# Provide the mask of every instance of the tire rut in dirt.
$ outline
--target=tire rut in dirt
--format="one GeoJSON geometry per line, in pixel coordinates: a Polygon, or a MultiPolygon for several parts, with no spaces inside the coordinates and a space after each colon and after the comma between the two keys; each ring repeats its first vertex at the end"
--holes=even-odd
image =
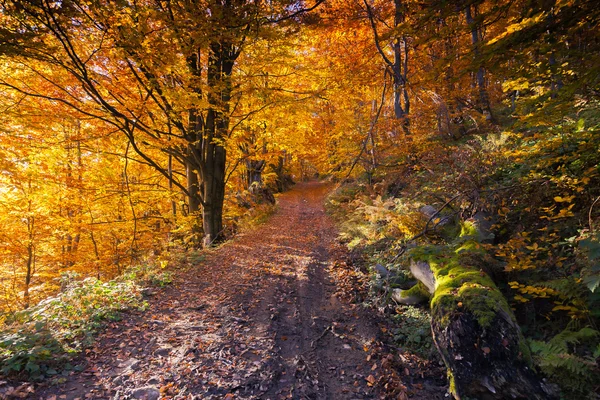
{"type": "Polygon", "coordinates": [[[352,333],[352,319],[358,317],[333,295],[330,282],[326,271],[328,256],[327,247],[317,246],[308,265],[296,266],[295,277],[287,279],[278,286],[274,301],[279,305],[277,315],[271,327],[275,333],[275,348],[278,353],[281,371],[280,380],[265,394],[265,398],[318,399],[365,399],[374,397],[373,389],[366,385],[361,367],[364,363],[365,356],[362,349],[363,345],[371,340],[373,332],[352,333]]]}
{"type": "Polygon", "coordinates": [[[65,396],[69,400],[91,396],[95,399],[124,399],[132,397],[134,392],[147,386],[167,397],[190,400],[233,398],[244,400],[325,399],[368,399],[375,395],[364,348],[377,337],[378,328],[365,310],[336,298],[329,270],[335,265],[336,231],[322,209],[322,200],[329,187],[319,184],[306,184],[280,197],[280,208],[267,224],[240,236],[222,247],[208,252],[205,261],[181,277],[180,281],[150,299],[151,305],[147,312],[128,316],[105,331],[81,361],[87,367],[83,373],[70,375],[60,386],[39,388],[41,398],[65,396]]]}

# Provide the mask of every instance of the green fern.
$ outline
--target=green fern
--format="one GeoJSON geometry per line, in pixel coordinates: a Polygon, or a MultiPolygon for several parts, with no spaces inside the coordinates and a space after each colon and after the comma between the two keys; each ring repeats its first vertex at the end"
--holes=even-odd
{"type": "Polygon", "coordinates": [[[585,299],[588,294],[587,289],[581,282],[572,277],[570,278],[565,278],[548,281],[541,282],[532,284],[536,287],[549,288],[557,291],[560,295],[566,299],[570,300],[579,299],[585,299]]]}
{"type": "Polygon", "coordinates": [[[530,345],[535,362],[548,377],[559,385],[568,399],[578,399],[590,395],[592,390],[600,383],[600,372],[594,359],[597,355],[592,356],[582,351],[576,351],[578,344],[585,348],[598,346],[595,353],[600,353],[600,345],[597,341],[600,337],[600,332],[587,326],[577,331],[566,329],[547,342],[537,341],[530,341],[530,345]]]}

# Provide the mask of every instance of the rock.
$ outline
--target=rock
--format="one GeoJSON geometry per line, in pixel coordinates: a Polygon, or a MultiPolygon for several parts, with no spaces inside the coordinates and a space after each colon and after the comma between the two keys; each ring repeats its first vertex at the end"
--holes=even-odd
{"type": "Polygon", "coordinates": [[[391,275],[391,272],[384,266],[378,263],[374,266],[374,268],[375,272],[385,279],[391,275]]]}
{"type": "Polygon", "coordinates": [[[148,385],[158,385],[160,382],[160,380],[158,376],[152,376],[147,382],[148,385]]]}
{"type": "Polygon", "coordinates": [[[134,371],[139,369],[141,364],[140,360],[139,360],[135,358],[131,358],[126,361],[120,364],[119,367],[127,369],[130,369],[134,371]]]}
{"type": "Polygon", "coordinates": [[[403,276],[397,276],[391,278],[389,283],[394,287],[406,290],[409,289],[415,285],[418,281],[413,279],[407,280],[407,278],[403,276]]]}
{"type": "Polygon", "coordinates": [[[430,218],[434,215],[435,215],[437,211],[433,206],[429,205],[424,205],[426,206],[421,207],[419,211],[428,218],[430,218]]]}
{"type": "Polygon", "coordinates": [[[492,224],[491,217],[486,213],[481,211],[477,211],[471,218],[466,221],[470,222],[476,230],[478,235],[476,239],[480,242],[485,243],[491,243],[495,240],[495,235],[491,231],[493,223],[492,224]]]}
{"type": "Polygon", "coordinates": [[[122,386],[124,382],[128,377],[126,377],[119,375],[120,376],[116,376],[112,381],[113,384],[117,386],[122,386]]]}
{"type": "Polygon", "coordinates": [[[426,205],[426,206],[421,207],[420,211],[428,220],[435,216],[440,219],[437,223],[433,223],[432,226],[444,226],[450,223],[451,222],[451,218],[450,217],[441,215],[436,208],[430,205],[426,205]]]}
{"type": "Polygon", "coordinates": [[[135,399],[146,400],[158,400],[160,397],[160,392],[156,387],[150,386],[146,386],[148,387],[143,387],[135,389],[132,393],[132,397],[135,399]]]}
{"type": "Polygon", "coordinates": [[[141,294],[145,297],[151,297],[155,295],[156,295],[156,291],[154,288],[146,287],[148,288],[143,288],[140,290],[141,294]]]}

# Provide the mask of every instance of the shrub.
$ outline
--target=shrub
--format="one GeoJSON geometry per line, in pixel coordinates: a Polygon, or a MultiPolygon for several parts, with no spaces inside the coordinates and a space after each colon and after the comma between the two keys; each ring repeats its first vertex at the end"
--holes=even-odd
{"type": "Polygon", "coordinates": [[[393,331],[395,341],[403,348],[414,352],[425,358],[430,358],[437,355],[433,342],[431,331],[430,314],[422,308],[406,305],[401,305],[396,308],[397,313],[393,318],[395,323],[395,327],[393,331]]]}
{"type": "Polygon", "coordinates": [[[102,282],[94,278],[88,278],[81,281],[75,280],[73,275],[66,275],[62,281],[63,292],[54,297],[46,299],[34,307],[14,314],[5,322],[5,326],[0,335],[0,370],[5,374],[23,373],[34,379],[57,374],[62,369],[69,368],[68,361],[79,351],[91,342],[92,336],[107,320],[118,320],[122,311],[130,309],[144,309],[146,305],[142,298],[139,286],[131,280],[102,282]]]}

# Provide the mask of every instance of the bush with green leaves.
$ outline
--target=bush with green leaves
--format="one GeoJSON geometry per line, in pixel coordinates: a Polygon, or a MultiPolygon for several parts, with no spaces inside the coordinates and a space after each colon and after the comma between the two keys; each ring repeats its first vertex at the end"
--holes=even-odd
{"type": "Polygon", "coordinates": [[[63,292],[54,297],[46,299],[33,307],[14,314],[7,319],[0,335],[0,369],[4,375],[23,373],[34,379],[50,376],[65,368],[72,356],[91,342],[93,334],[107,321],[119,319],[123,311],[133,309],[145,309],[146,303],[142,297],[139,286],[131,280],[125,280],[102,282],[94,278],[88,278],[81,281],[75,280],[73,275],[66,275],[62,281],[63,292]]]}
{"type": "Polygon", "coordinates": [[[136,282],[141,285],[150,285],[159,287],[163,287],[171,284],[173,280],[173,276],[172,272],[166,269],[167,263],[168,262],[164,261],[159,264],[161,265],[147,264],[137,265],[129,268],[125,272],[118,280],[136,282]]]}
{"type": "Polygon", "coordinates": [[[585,255],[587,259],[587,264],[582,271],[582,278],[584,283],[592,293],[600,292],[600,233],[593,236],[579,241],[579,248],[585,255]]]}

